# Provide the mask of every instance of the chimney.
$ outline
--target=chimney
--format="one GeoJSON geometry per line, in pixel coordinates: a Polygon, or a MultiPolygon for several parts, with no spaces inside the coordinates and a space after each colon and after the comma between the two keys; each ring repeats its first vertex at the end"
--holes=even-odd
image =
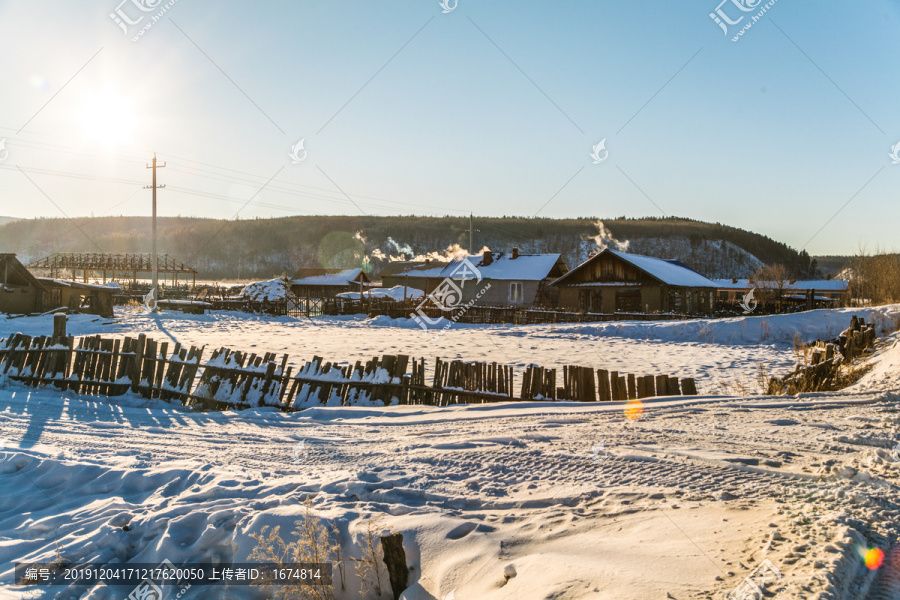
{"type": "Polygon", "coordinates": [[[519,255],[519,249],[514,247],[512,250],[512,254],[511,259],[517,259],[519,255]]]}
{"type": "Polygon", "coordinates": [[[493,259],[492,252],[489,250],[485,250],[483,254],[483,258],[481,266],[488,266],[493,263],[493,259]]]}

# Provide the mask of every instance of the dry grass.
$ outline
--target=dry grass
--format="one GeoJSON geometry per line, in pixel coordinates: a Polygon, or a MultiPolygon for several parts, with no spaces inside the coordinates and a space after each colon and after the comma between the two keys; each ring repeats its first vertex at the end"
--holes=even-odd
{"type": "Polygon", "coordinates": [[[764,342],[768,340],[771,334],[771,327],[768,320],[763,319],[760,323],[760,329],[761,327],[760,336],[760,341],[764,342]]]}
{"type": "Polygon", "coordinates": [[[767,393],[771,395],[810,393],[819,392],[836,391],[846,388],[858,381],[874,367],[869,363],[857,363],[855,364],[844,364],[836,367],[832,375],[824,377],[817,375],[813,369],[801,369],[799,374],[795,373],[783,379],[769,378],[767,393]]]}
{"type": "Polygon", "coordinates": [[[759,393],[767,393],[769,382],[772,378],[764,362],[760,360],[757,364],[756,387],[759,393]]]}
{"type": "MultiPolygon", "coordinates": [[[[308,497],[304,505],[304,512],[293,533],[297,539],[291,543],[285,542],[279,533],[279,526],[272,529],[263,526],[260,534],[251,534],[257,545],[249,556],[249,560],[276,564],[280,567],[294,563],[332,563],[332,557],[340,552],[337,543],[332,540],[323,521],[311,513],[311,502],[308,497]]],[[[275,581],[270,577],[255,585],[272,589],[273,598],[280,600],[335,600],[333,585],[322,583],[301,584],[297,582],[275,581]]]]}
{"type": "Polygon", "coordinates": [[[792,349],[794,354],[802,365],[806,366],[810,365],[812,346],[803,342],[800,337],[799,333],[795,331],[792,342],[792,349]]]}
{"type": "Polygon", "coordinates": [[[336,525],[332,523],[331,530],[335,542],[333,546],[335,552],[337,561],[337,565],[340,578],[342,592],[346,590],[346,586],[344,564],[344,559],[342,546],[339,541],[340,539],[340,533],[336,525]]]}
{"type": "Polygon", "coordinates": [[[304,504],[304,512],[292,533],[295,540],[289,543],[281,536],[278,527],[270,528],[264,526],[259,534],[250,534],[257,544],[249,556],[250,561],[272,563],[280,567],[297,563],[330,563],[336,566],[332,584],[307,584],[276,582],[271,577],[253,585],[268,589],[271,598],[278,600],[335,600],[335,586],[339,578],[341,592],[346,590],[345,560],[356,562],[356,573],[360,580],[360,593],[364,599],[379,598],[392,596],[382,559],[380,532],[381,516],[367,519],[365,528],[361,533],[361,558],[345,558],[344,551],[340,543],[340,533],[335,523],[328,526],[311,512],[311,502],[308,497],[304,504]]]}
{"type": "Polygon", "coordinates": [[[378,547],[380,540],[378,533],[378,526],[382,516],[367,519],[362,543],[363,553],[362,559],[356,565],[357,574],[362,582],[360,592],[364,598],[373,596],[381,598],[383,588],[382,562],[379,558],[378,547]]]}
{"type": "Polygon", "coordinates": [[[702,322],[699,327],[698,334],[699,339],[705,342],[710,344],[715,342],[715,333],[709,322],[702,322]]]}
{"type": "Polygon", "coordinates": [[[143,305],[133,299],[129,299],[122,307],[122,309],[127,312],[131,312],[131,313],[144,311],[143,305]]]}
{"type": "Polygon", "coordinates": [[[833,382],[833,390],[839,390],[850,386],[857,382],[865,375],[873,369],[873,365],[869,363],[861,363],[863,364],[850,365],[845,368],[840,368],[833,382]]]}

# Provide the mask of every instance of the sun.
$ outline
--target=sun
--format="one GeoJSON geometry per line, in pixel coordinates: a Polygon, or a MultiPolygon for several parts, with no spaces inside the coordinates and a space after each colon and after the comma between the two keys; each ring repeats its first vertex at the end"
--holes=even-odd
{"type": "Polygon", "coordinates": [[[129,102],[110,90],[106,90],[101,93],[87,97],[81,116],[85,136],[89,142],[98,143],[110,149],[115,148],[117,144],[129,141],[135,124],[135,118],[133,108],[129,102]]]}

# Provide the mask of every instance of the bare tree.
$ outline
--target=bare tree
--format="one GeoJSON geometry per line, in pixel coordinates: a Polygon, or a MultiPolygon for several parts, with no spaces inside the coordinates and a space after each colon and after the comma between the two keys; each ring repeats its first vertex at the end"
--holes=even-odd
{"type": "Polygon", "coordinates": [[[759,302],[763,305],[764,309],[769,309],[773,306],[779,310],[784,294],[784,290],[790,281],[790,272],[788,268],[781,264],[774,264],[759,267],[751,279],[759,293],[759,302]]]}
{"type": "Polygon", "coordinates": [[[854,296],[860,304],[884,304],[900,302],[900,254],[887,252],[877,248],[874,254],[867,254],[865,248],[861,248],[859,253],[853,260],[851,264],[851,280],[854,296]]]}

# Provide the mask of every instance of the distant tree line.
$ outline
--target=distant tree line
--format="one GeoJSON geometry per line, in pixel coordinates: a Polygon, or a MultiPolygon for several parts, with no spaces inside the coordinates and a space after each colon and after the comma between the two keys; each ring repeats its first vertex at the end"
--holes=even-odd
{"type": "MultiPolygon", "coordinates": [[[[211,219],[171,217],[159,218],[159,249],[198,269],[201,277],[213,279],[262,279],[291,273],[300,266],[347,267],[362,266],[376,270],[390,256],[413,256],[446,249],[454,244],[469,249],[469,218],[454,216],[434,217],[412,216],[297,216],[282,218],[226,221],[211,219]],[[373,254],[386,256],[373,259],[373,254]]],[[[679,218],[669,217],[633,219],[619,218],[602,220],[608,230],[619,240],[645,240],[634,247],[681,260],[709,277],[748,277],[758,265],[744,264],[736,254],[743,250],[767,264],[783,264],[796,279],[816,276],[817,263],[807,254],[762,235],[729,226],[679,218]],[[657,239],[688,240],[689,244],[655,243],[657,239]],[[721,260],[712,249],[722,247],[721,260]]],[[[0,226],[0,252],[16,252],[25,263],[58,252],[105,252],[128,253],[149,252],[151,247],[149,217],[120,217],[18,220],[0,226]]],[[[597,248],[592,238],[597,235],[596,218],[557,219],[506,217],[473,217],[473,252],[486,246],[498,252],[518,247],[522,253],[560,252],[572,267],[586,259],[597,248]]]]}

